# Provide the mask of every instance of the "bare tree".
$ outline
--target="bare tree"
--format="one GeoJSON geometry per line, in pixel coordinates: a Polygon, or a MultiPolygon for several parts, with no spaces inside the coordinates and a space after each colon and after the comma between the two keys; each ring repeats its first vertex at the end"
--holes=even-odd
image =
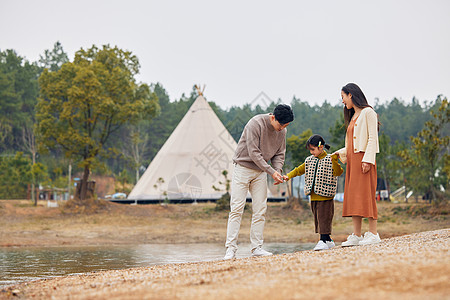
{"type": "MultiPolygon", "coordinates": [[[[36,162],[37,147],[36,142],[34,128],[34,126],[29,124],[30,123],[24,123],[22,129],[23,147],[25,151],[30,153],[32,158],[32,165],[34,166],[36,162]]],[[[33,201],[35,206],[37,205],[37,198],[35,194],[35,180],[34,173],[32,173],[31,195],[32,201],[33,201]]]]}
{"type": "Polygon", "coordinates": [[[148,143],[149,139],[149,135],[143,132],[143,126],[141,123],[134,126],[130,126],[129,133],[127,140],[122,147],[122,153],[127,157],[132,159],[134,170],[135,168],[136,182],[137,183],[140,177],[139,170],[140,166],[142,165],[144,153],[148,143]]]}

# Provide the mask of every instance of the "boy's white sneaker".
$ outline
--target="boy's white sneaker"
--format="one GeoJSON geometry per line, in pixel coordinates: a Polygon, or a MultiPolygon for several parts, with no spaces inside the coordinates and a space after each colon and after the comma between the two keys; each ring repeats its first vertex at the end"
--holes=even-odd
{"type": "Polygon", "coordinates": [[[366,232],[362,241],[360,241],[359,245],[365,245],[376,244],[381,242],[381,240],[378,233],[376,235],[371,232],[366,232]]]}
{"type": "Polygon", "coordinates": [[[252,256],[269,256],[273,255],[272,253],[265,250],[260,247],[255,248],[252,252],[252,256]]]}
{"type": "Polygon", "coordinates": [[[333,240],[331,241],[327,241],[326,244],[328,247],[328,249],[330,249],[336,246],[335,245],[335,244],[333,240]]]}
{"type": "Polygon", "coordinates": [[[330,249],[329,248],[327,244],[323,240],[319,240],[319,241],[314,248],[315,251],[326,250],[330,249]]]}
{"type": "Polygon", "coordinates": [[[341,246],[345,247],[352,246],[356,246],[360,244],[360,241],[364,240],[362,236],[358,236],[353,233],[351,234],[353,235],[348,236],[347,240],[348,241],[342,242],[341,246]]]}
{"type": "Polygon", "coordinates": [[[236,255],[235,256],[236,250],[230,247],[231,248],[227,248],[226,253],[224,257],[224,260],[227,260],[234,259],[236,255]]]}

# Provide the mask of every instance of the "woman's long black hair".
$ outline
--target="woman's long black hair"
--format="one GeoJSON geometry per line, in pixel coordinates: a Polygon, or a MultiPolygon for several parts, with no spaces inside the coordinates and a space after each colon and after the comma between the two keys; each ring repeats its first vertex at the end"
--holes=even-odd
{"type": "MultiPolygon", "coordinates": [[[[353,103],[353,105],[358,107],[359,108],[371,107],[368,103],[367,99],[362,91],[359,87],[359,86],[354,83],[348,83],[348,84],[343,87],[342,86],[342,91],[347,95],[351,94],[352,98],[351,99],[353,103]]],[[[344,113],[345,127],[347,128],[355,112],[354,108],[348,109],[344,104],[344,113]]]]}
{"type": "MultiPolygon", "coordinates": [[[[351,94],[350,95],[352,96],[351,100],[352,100],[354,106],[358,106],[357,107],[362,109],[366,107],[370,107],[372,108],[368,103],[367,99],[362,91],[359,87],[359,86],[354,83],[348,83],[348,84],[343,87],[342,86],[342,91],[347,95],[351,94]]],[[[348,128],[348,126],[355,112],[354,108],[350,109],[348,109],[344,104],[344,114],[345,128],[348,128]]],[[[380,122],[378,122],[378,129],[379,131],[380,122]]]]}

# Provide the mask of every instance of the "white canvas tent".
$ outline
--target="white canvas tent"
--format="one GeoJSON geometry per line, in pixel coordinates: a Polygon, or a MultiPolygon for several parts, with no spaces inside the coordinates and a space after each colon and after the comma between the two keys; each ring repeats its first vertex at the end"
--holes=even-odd
{"type": "Polygon", "coordinates": [[[129,195],[128,200],[210,200],[219,199],[225,192],[225,185],[218,182],[224,183],[225,179],[221,172],[228,170],[228,177],[231,181],[233,167],[232,160],[237,144],[201,94],[195,101],[148,167],[129,195]],[[221,191],[214,190],[213,186],[218,187],[221,191]]]}

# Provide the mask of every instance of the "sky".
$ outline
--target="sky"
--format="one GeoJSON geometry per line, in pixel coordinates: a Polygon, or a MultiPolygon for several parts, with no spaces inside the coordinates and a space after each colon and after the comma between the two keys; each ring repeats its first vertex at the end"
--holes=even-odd
{"type": "Polygon", "coordinates": [[[0,0],[0,50],[12,49],[30,61],[37,61],[46,49],[52,49],[55,42],[59,40],[71,60],[78,49],[107,44],[131,51],[139,58],[141,68],[136,80],[149,84],[159,82],[167,91],[171,100],[179,99],[184,92],[188,96],[194,84],[205,85],[204,97],[224,108],[258,102],[262,92],[270,99],[289,103],[295,97],[312,105],[321,105],[325,100],[334,105],[341,103],[340,88],[349,82],[358,83],[371,105],[377,100],[384,104],[395,97],[409,103],[415,96],[421,103],[434,101],[440,93],[450,98],[450,0],[386,0],[370,1],[362,0],[282,1],[234,1],[202,1],[76,0],[0,0]]]}

